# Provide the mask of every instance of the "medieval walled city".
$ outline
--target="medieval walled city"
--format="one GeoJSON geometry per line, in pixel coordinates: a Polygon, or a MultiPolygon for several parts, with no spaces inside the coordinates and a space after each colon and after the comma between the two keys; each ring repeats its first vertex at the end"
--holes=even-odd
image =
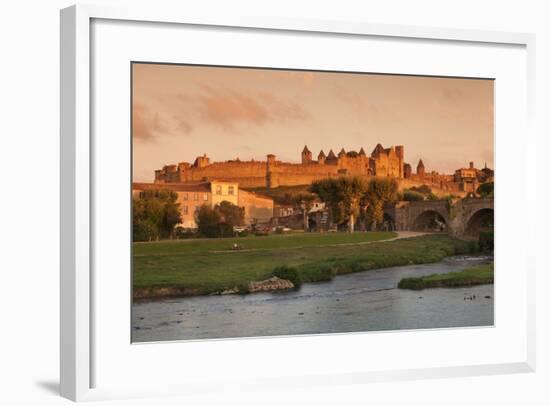
{"type": "MultiPolygon", "coordinates": [[[[384,207],[384,222],[377,226],[390,230],[434,229],[446,227],[455,234],[461,235],[467,232],[469,218],[450,219],[449,201],[463,206],[466,197],[479,197],[477,192],[481,184],[491,184],[494,180],[494,171],[485,164],[482,169],[476,168],[473,161],[463,168],[457,168],[454,173],[444,174],[429,170],[420,158],[413,171],[413,165],[405,161],[405,148],[402,144],[385,148],[379,143],[368,156],[362,146],[358,151],[341,148],[337,154],[330,148],[326,154],[322,149],[315,158],[307,146],[302,149],[300,162],[295,163],[279,161],[275,154],[267,154],[266,159],[261,161],[236,159],[213,163],[206,153],[192,161],[166,165],[154,171],[154,183],[133,183],[134,197],[146,190],[168,189],[177,193],[182,221],[180,225],[187,229],[196,229],[195,215],[199,207],[205,204],[213,206],[224,200],[242,208],[246,225],[281,226],[309,231],[329,230],[338,226],[331,222],[329,210],[322,201],[315,199],[306,203],[289,199],[281,199],[281,192],[285,191],[285,196],[303,192],[314,182],[326,179],[342,177],[358,177],[366,180],[374,178],[391,178],[397,182],[399,191],[423,191],[428,193],[425,199],[404,200],[384,207]],[[418,219],[417,211],[422,215],[418,219]]],[[[492,211],[492,198],[480,204],[492,211]]]]}

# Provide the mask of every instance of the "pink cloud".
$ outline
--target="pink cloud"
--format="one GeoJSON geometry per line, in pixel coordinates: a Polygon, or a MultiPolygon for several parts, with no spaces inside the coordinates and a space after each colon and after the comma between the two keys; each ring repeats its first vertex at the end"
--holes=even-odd
{"type": "Polygon", "coordinates": [[[235,125],[244,124],[252,124],[256,126],[261,126],[271,123],[301,120],[305,120],[308,116],[304,109],[298,104],[292,101],[283,100],[268,92],[261,92],[253,94],[243,93],[231,90],[216,90],[208,86],[202,86],[204,93],[198,97],[198,110],[204,121],[220,126],[227,130],[233,130],[235,125]]]}

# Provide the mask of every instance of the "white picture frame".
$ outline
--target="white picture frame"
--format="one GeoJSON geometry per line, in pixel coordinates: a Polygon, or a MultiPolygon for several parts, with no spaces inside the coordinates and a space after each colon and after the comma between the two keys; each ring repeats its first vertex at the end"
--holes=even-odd
{"type": "MultiPolygon", "coordinates": [[[[95,228],[92,203],[94,190],[92,165],[93,145],[91,133],[91,89],[94,85],[91,74],[92,54],[91,29],[93,20],[158,23],[242,29],[283,31],[289,34],[296,33],[338,34],[387,38],[402,38],[443,41],[467,45],[477,43],[515,45],[526,48],[526,116],[523,141],[532,150],[536,145],[534,126],[534,50],[535,38],[533,34],[480,31],[395,25],[369,24],[365,22],[294,20],[261,17],[255,18],[229,19],[223,16],[192,16],[187,9],[162,10],[151,8],[116,8],[78,5],[61,10],[61,288],[60,309],[61,395],[75,401],[106,397],[151,395],[155,390],[130,388],[95,388],[93,369],[96,355],[93,340],[95,320],[92,314],[95,287],[93,274],[94,244],[91,236],[95,228]]],[[[492,374],[535,371],[535,265],[533,249],[525,253],[526,290],[525,295],[525,357],[519,361],[430,367],[417,367],[364,372],[351,370],[345,373],[314,375],[306,374],[301,377],[299,384],[359,383],[377,380],[411,379],[492,374]]],[[[178,385],[166,387],[157,386],[156,394],[170,392],[176,394],[207,389],[204,385],[183,381],[178,385]]],[[[536,195],[523,197],[530,212],[536,212],[536,195]]],[[[530,223],[528,239],[534,239],[534,226],[530,223]]],[[[260,381],[265,385],[273,384],[274,379],[260,381]]],[[[534,164],[526,160],[526,172],[534,164]]],[[[281,378],[277,382],[284,384],[291,381],[281,378]]],[[[245,379],[244,384],[258,384],[245,379]]],[[[533,178],[524,181],[534,182],[533,178]]]]}

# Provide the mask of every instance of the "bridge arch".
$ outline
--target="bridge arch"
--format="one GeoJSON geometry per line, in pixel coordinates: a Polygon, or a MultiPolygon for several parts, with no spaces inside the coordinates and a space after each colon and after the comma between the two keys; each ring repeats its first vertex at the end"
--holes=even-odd
{"type": "Polygon", "coordinates": [[[445,231],[448,227],[448,223],[447,216],[437,210],[431,209],[427,209],[418,214],[415,218],[412,224],[412,231],[445,231]]]}
{"type": "Polygon", "coordinates": [[[477,236],[480,232],[485,231],[492,231],[494,226],[494,211],[493,207],[485,207],[477,210],[473,212],[465,222],[464,234],[468,236],[477,236]]]}

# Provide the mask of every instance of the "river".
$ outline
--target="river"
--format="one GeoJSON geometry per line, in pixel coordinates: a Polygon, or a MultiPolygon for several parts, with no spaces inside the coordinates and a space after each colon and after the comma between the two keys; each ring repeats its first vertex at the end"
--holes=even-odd
{"type": "Polygon", "coordinates": [[[403,278],[458,271],[470,266],[489,261],[489,257],[448,257],[442,262],[432,264],[401,266],[338,276],[330,282],[304,284],[299,290],[271,293],[260,293],[244,295],[203,296],[134,303],[132,311],[132,341],[136,342],[281,335],[435,328],[493,325],[494,315],[493,284],[464,288],[440,288],[415,291],[397,289],[397,283],[403,278]]]}

